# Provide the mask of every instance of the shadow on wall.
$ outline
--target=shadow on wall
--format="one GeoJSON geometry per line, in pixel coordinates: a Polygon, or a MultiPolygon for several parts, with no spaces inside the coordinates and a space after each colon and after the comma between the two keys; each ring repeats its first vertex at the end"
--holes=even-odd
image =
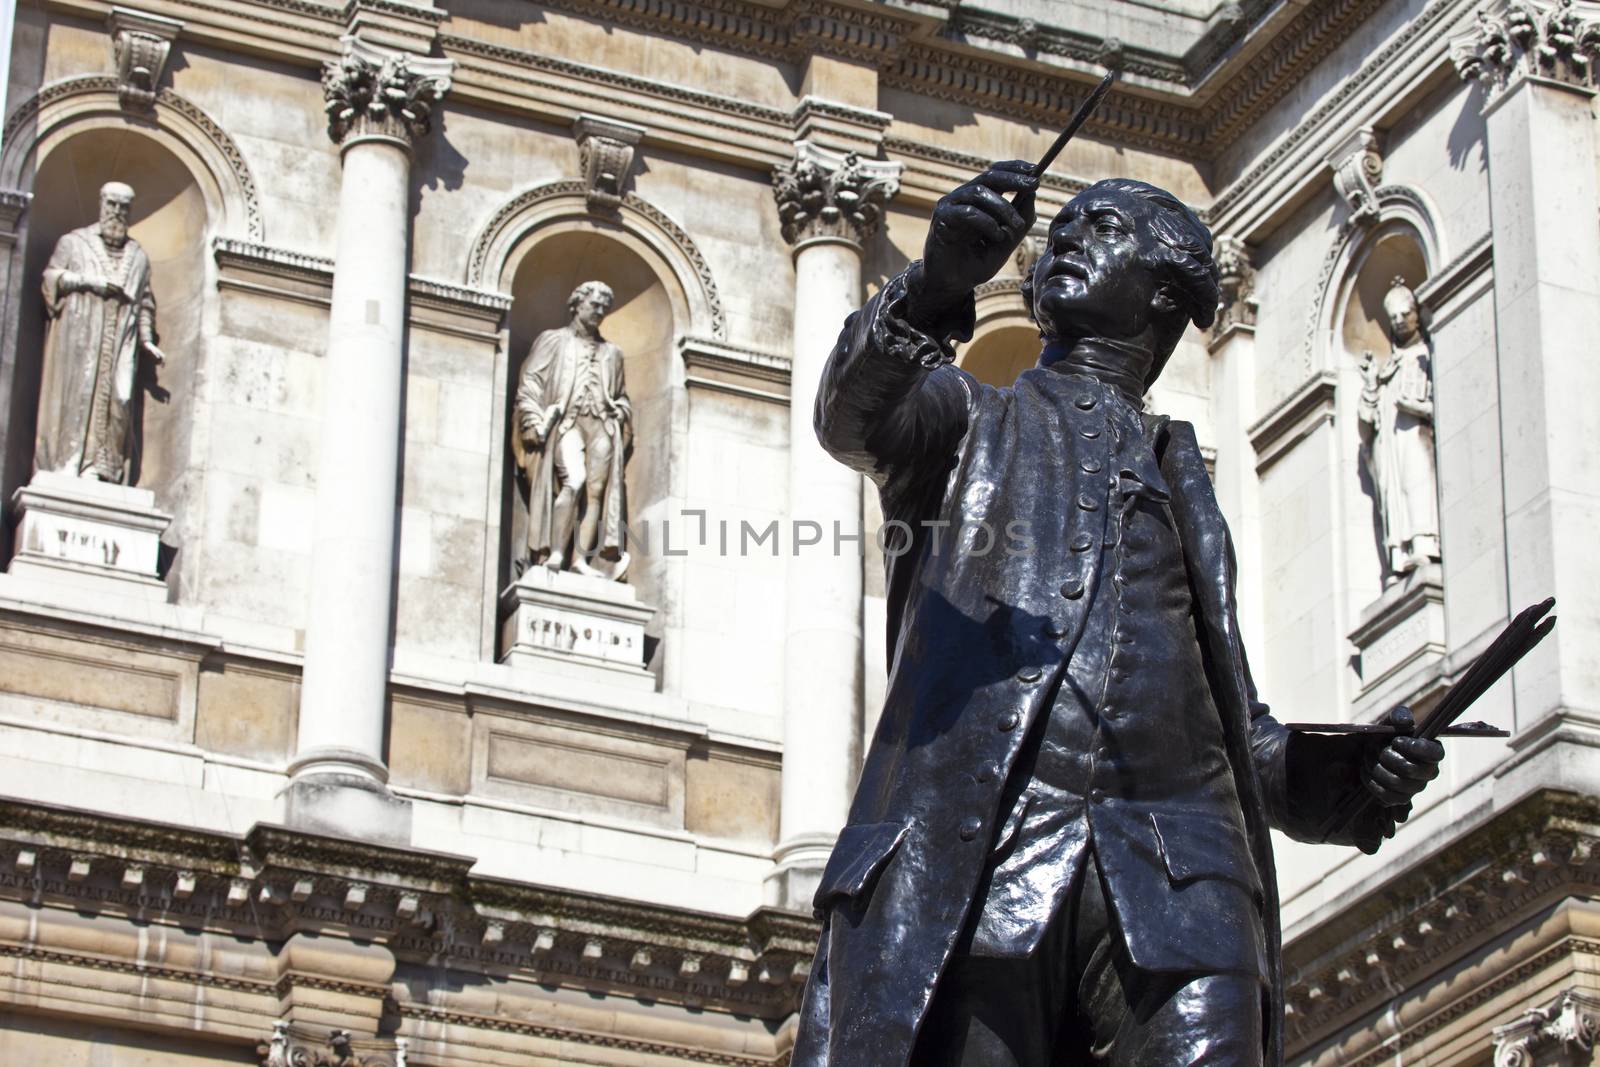
{"type": "MultiPolygon", "coordinates": [[[[108,181],[123,181],[136,191],[130,235],[142,245],[151,261],[160,343],[169,360],[159,371],[142,359],[133,404],[143,446],[132,473],[133,483],[155,491],[157,505],[175,516],[168,543],[187,544],[196,519],[188,512],[199,503],[199,471],[189,466],[192,395],[200,375],[202,320],[205,295],[208,219],[203,195],[190,170],[157,142],[131,129],[92,129],[56,142],[38,161],[27,222],[27,238],[18,322],[16,380],[6,421],[8,468],[4,471],[3,500],[31,477],[33,442],[37,427],[45,320],[40,286],[43,270],[61,235],[98,221],[100,188],[108,181]]],[[[183,576],[181,558],[165,577],[175,592],[194,579],[183,576]]]]}

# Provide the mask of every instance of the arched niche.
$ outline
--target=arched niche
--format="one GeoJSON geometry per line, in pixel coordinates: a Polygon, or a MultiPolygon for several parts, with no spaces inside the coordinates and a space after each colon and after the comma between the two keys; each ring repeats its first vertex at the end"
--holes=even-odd
{"type": "MultiPolygon", "coordinates": [[[[132,471],[134,483],[155,493],[158,506],[174,514],[175,522],[167,541],[181,546],[192,523],[190,483],[194,475],[189,466],[192,403],[200,368],[212,214],[204,182],[177,154],[144,130],[120,124],[87,124],[58,131],[41,143],[34,157],[33,192],[23,250],[14,375],[7,418],[7,495],[31,476],[34,439],[38,422],[45,324],[40,283],[45,265],[62,234],[98,221],[100,187],[110,180],[126,183],[136,191],[129,233],[150,256],[160,344],[169,361],[157,370],[141,357],[133,410],[143,444],[132,471]]],[[[180,585],[179,573],[168,573],[169,585],[180,585]]]]}
{"type": "MultiPolygon", "coordinates": [[[[647,521],[655,531],[673,493],[673,457],[679,448],[683,386],[681,369],[674,357],[676,340],[690,314],[688,298],[669,265],[653,252],[650,245],[618,226],[587,218],[568,217],[547,222],[510,249],[498,285],[513,298],[509,319],[508,397],[514,398],[521,367],[540,331],[565,325],[569,318],[567,299],[578,285],[595,279],[611,286],[616,300],[601,327],[602,336],[623,350],[625,383],[634,411],[634,447],[626,469],[628,521],[637,530],[647,521]]],[[[506,542],[501,546],[501,588],[514,578],[513,562],[525,554],[527,501],[509,457],[510,421],[503,432],[508,458],[504,490],[506,542]]],[[[659,547],[653,543],[630,547],[634,559],[626,578],[648,603],[663,604],[669,599],[659,547]]]]}

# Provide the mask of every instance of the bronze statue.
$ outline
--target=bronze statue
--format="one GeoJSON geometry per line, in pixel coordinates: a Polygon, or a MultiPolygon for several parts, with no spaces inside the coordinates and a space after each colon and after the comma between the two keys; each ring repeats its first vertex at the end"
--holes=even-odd
{"type": "Polygon", "coordinates": [[[599,325],[613,304],[613,291],[602,282],[591,281],[578,286],[568,299],[569,324],[539,334],[521,368],[514,403],[512,443],[515,461],[523,473],[528,494],[527,564],[542,564],[553,570],[569,569],[592,576],[621,579],[627,567],[624,469],[632,441],[632,409],[625,390],[622,350],[600,337],[599,325]]]}
{"type": "Polygon", "coordinates": [[[1382,304],[1392,348],[1382,360],[1365,351],[1361,365],[1363,387],[1357,411],[1363,432],[1362,458],[1371,479],[1384,550],[1385,586],[1440,557],[1436,469],[1434,440],[1431,344],[1422,325],[1417,297],[1403,279],[1394,278],[1382,304]]]}
{"type": "Polygon", "coordinates": [[[1039,169],[1026,162],[999,163],[938,202],[922,257],[847,320],[820,382],[814,425],[825,449],[878,485],[885,519],[911,535],[886,556],[891,679],[850,813],[814,899],[825,926],[803,1003],[794,1067],[1034,1067],[1091,1061],[1114,1065],[1264,1065],[1282,1060],[1280,936],[1269,829],[1376,850],[1438,770],[1439,742],[1409,735],[1409,712],[1396,711],[1390,735],[1291,733],[1256,700],[1236,622],[1232,549],[1191,425],[1142,412],[1141,400],[1190,323],[1210,324],[1220,293],[1209,231],[1179,199],[1146,183],[1118,178],[1093,184],[1059,212],[1023,292],[1045,341],[1038,366],[999,390],[952,366],[952,341],[972,336],[975,288],[1002,267],[1032,226],[1039,169]],[[943,529],[1016,528],[1029,531],[1033,551],[1013,555],[933,541],[943,529]],[[1330,823],[1350,796],[1378,801],[1330,823]]]}
{"type": "Polygon", "coordinates": [[[150,262],[141,245],[127,234],[134,189],[112,181],[100,190],[100,218],[96,224],[73,230],[58,240],[43,275],[46,328],[35,469],[128,484],[141,441],[131,410],[141,352],[159,366],[166,358],[157,345],[150,262]]]}

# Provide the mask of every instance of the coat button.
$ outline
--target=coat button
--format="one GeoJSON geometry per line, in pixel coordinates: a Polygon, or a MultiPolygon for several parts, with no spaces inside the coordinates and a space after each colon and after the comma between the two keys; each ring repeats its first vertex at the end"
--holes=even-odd
{"type": "Polygon", "coordinates": [[[1120,713],[1118,709],[1112,705],[1105,705],[1100,712],[1100,718],[1108,720],[1113,720],[1117,718],[1120,713]]]}
{"type": "Polygon", "coordinates": [[[1087,493],[1080,493],[1076,501],[1078,508],[1086,512],[1093,512],[1098,510],[1099,504],[1091,494],[1087,493]]]}
{"type": "Polygon", "coordinates": [[[1067,632],[1067,627],[1063,622],[1052,620],[1046,624],[1044,631],[1045,635],[1052,639],[1058,640],[1066,636],[1067,632]]]}
{"type": "Polygon", "coordinates": [[[1088,532],[1080,532],[1071,539],[1070,546],[1072,550],[1080,552],[1089,550],[1093,543],[1093,538],[1088,532]]]}
{"type": "Polygon", "coordinates": [[[1085,585],[1081,579],[1074,578],[1063,582],[1060,588],[1061,595],[1067,599],[1072,600],[1080,599],[1085,590],[1085,585]]]}
{"type": "Polygon", "coordinates": [[[1090,394],[1085,393],[1079,395],[1074,399],[1074,403],[1077,408],[1087,411],[1093,409],[1097,403],[1095,397],[1090,394]]]}
{"type": "Polygon", "coordinates": [[[1016,676],[1019,681],[1026,683],[1033,683],[1039,681],[1042,676],[1042,672],[1040,668],[1032,666],[1022,668],[1018,671],[1016,676]]]}
{"type": "Polygon", "coordinates": [[[1101,430],[1097,427],[1089,426],[1083,428],[1079,431],[1081,436],[1087,439],[1093,439],[1098,438],[1101,434],[1101,430]]]}
{"type": "Polygon", "coordinates": [[[975,839],[981,826],[980,820],[975,817],[970,817],[962,821],[959,830],[959,835],[962,841],[971,841],[975,839]]]}
{"type": "Polygon", "coordinates": [[[1102,464],[1098,459],[1091,457],[1087,457],[1080,461],[1080,468],[1084,473],[1091,474],[1099,473],[1102,469],[1102,464]]]}
{"type": "Polygon", "coordinates": [[[1092,802],[1099,804],[1104,802],[1106,798],[1104,791],[1098,788],[1090,789],[1089,798],[1092,802]]]}
{"type": "Polygon", "coordinates": [[[1016,712],[1009,712],[1002,717],[998,722],[998,728],[1003,732],[1008,732],[1014,730],[1019,724],[1020,718],[1016,712]]]}
{"type": "Polygon", "coordinates": [[[994,780],[997,776],[997,768],[991,764],[987,764],[980,767],[975,776],[977,781],[981,784],[986,784],[994,780]]]}

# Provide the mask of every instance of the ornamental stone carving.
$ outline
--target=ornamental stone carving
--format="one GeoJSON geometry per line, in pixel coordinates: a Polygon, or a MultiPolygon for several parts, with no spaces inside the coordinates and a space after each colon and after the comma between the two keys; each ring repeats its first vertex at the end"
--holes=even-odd
{"type": "Polygon", "coordinates": [[[1366,351],[1361,366],[1363,385],[1357,412],[1363,431],[1362,458],[1371,480],[1378,522],[1384,548],[1384,587],[1440,558],[1436,465],[1434,443],[1432,360],[1431,342],[1422,324],[1417,296],[1403,279],[1395,278],[1382,304],[1393,349],[1384,359],[1366,351]]]}
{"type": "Polygon", "coordinates": [[[168,60],[172,44],[184,24],[179,21],[114,6],[106,21],[112,39],[114,60],[117,71],[119,100],[126,109],[147,110],[154,106],[161,77],[168,60]]]}
{"type": "Polygon", "coordinates": [[[1494,1029],[1494,1067],[1586,1067],[1593,1062],[1592,1055],[1600,1029],[1600,998],[1574,990],[1567,990],[1545,1007],[1527,1012],[1517,1021],[1494,1029]]]}
{"type": "Polygon", "coordinates": [[[842,238],[861,244],[875,234],[881,221],[884,204],[898,192],[901,164],[860,158],[856,153],[837,154],[808,141],[798,141],[794,161],[777,166],[774,173],[774,187],[784,239],[791,244],[822,237],[842,238]]]}
{"type": "Polygon", "coordinates": [[[1544,77],[1581,88],[1595,85],[1595,64],[1600,58],[1600,23],[1576,11],[1572,0],[1558,0],[1554,3],[1531,0],[1492,0],[1478,11],[1474,28],[1451,43],[1451,58],[1460,77],[1480,81],[1491,93],[1505,89],[1518,74],[1544,77]]]}
{"type": "Polygon", "coordinates": [[[1368,125],[1355,131],[1327,161],[1334,171],[1334,183],[1339,194],[1349,207],[1350,213],[1347,225],[1364,226],[1376,222],[1380,213],[1376,191],[1383,174],[1383,159],[1379,140],[1375,130],[1368,125]]]}
{"type": "Polygon", "coordinates": [[[1227,235],[1216,237],[1213,250],[1213,258],[1218,268],[1221,297],[1219,312],[1212,329],[1213,337],[1220,338],[1235,328],[1252,328],[1256,325],[1257,303],[1254,293],[1255,285],[1255,272],[1248,247],[1242,239],[1227,235]]]}
{"type": "Polygon", "coordinates": [[[331,138],[342,145],[352,138],[383,137],[410,145],[430,130],[432,112],[450,88],[452,63],[446,60],[378,49],[354,36],[342,37],[344,51],[340,60],[325,63],[322,79],[331,138]]]}
{"type": "Polygon", "coordinates": [[[325,1039],[317,1040],[296,1032],[286,1020],[274,1022],[272,1036],[255,1050],[262,1067],[408,1067],[407,1039],[358,1041],[347,1030],[333,1029],[325,1039]]]}
{"type": "Polygon", "coordinates": [[[589,209],[596,212],[613,212],[621,205],[635,156],[636,147],[645,131],[640,127],[581,114],[575,123],[574,132],[580,151],[580,164],[587,190],[586,196],[589,209]]]}

